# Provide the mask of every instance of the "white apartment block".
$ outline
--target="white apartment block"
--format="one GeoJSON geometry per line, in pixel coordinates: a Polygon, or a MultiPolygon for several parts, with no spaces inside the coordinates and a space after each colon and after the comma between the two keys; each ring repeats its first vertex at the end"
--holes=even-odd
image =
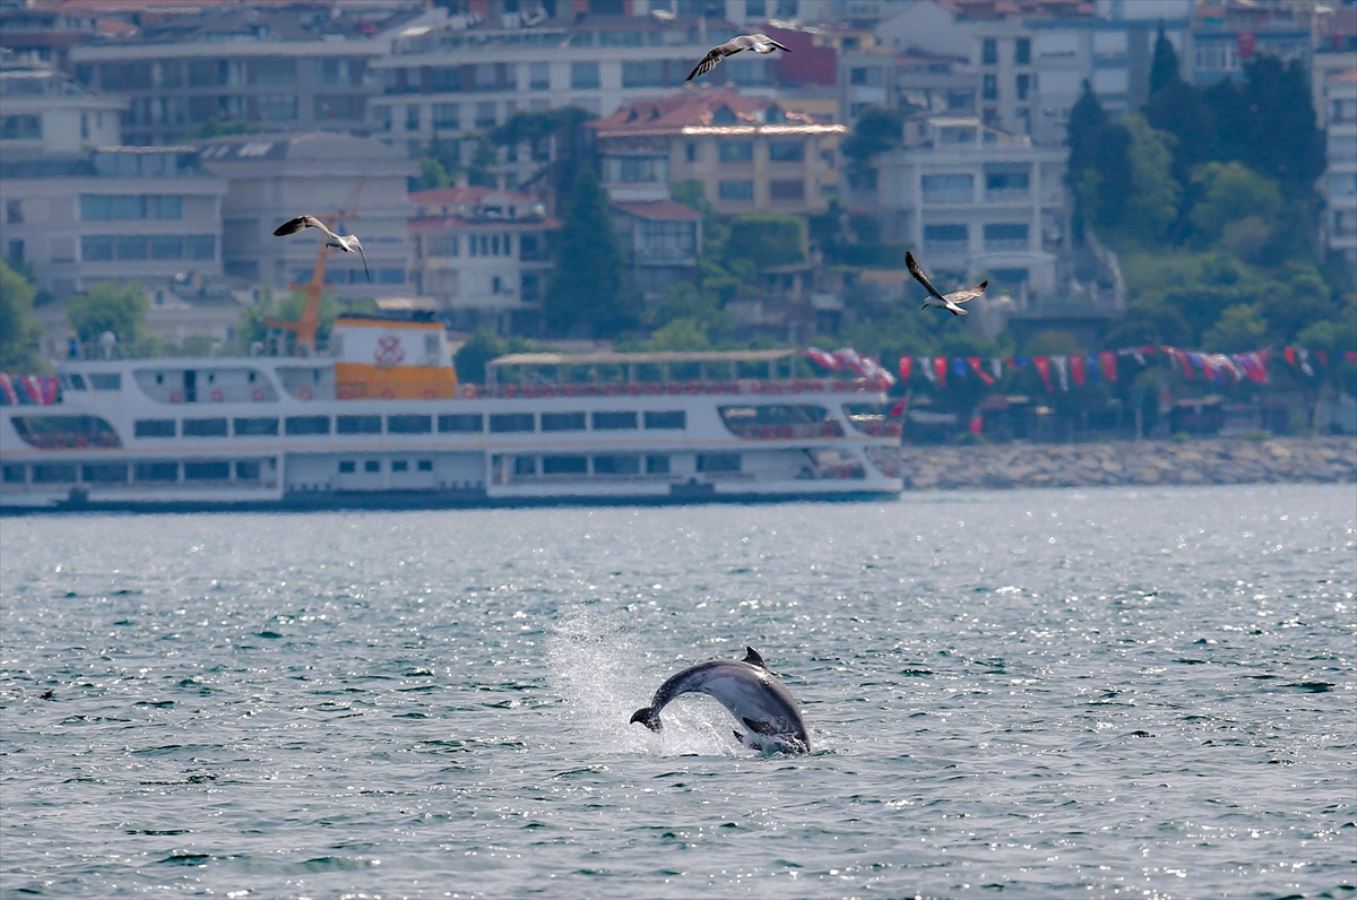
{"type": "Polygon", "coordinates": [[[29,265],[40,287],[60,297],[83,291],[100,282],[137,282],[149,288],[156,283],[191,276],[221,275],[221,203],[227,184],[203,168],[196,149],[184,147],[143,148],[105,147],[75,156],[32,158],[0,157],[0,207],[3,211],[0,240],[7,258],[29,265]]]}
{"type": "Polygon", "coordinates": [[[306,134],[241,136],[215,139],[202,143],[202,163],[229,186],[221,211],[225,273],[282,292],[309,280],[321,252],[323,236],[312,228],[280,239],[271,232],[286,219],[305,213],[316,215],[337,233],[355,233],[361,238],[371,276],[370,282],[358,256],[327,249],[325,279],[328,289],[343,300],[407,295],[408,244],[407,223],[415,209],[407,197],[407,179],[417,173],[417,166],[397,151],[374,139],[324,132],[306,134]]]}
{"type": "Polygon", "coordinates": [[[79,154],[94,146],[111,146],[121,143],[120,116],[126,104],[116,99],[98,96],[62,74],[42,65],[7,64],[0,68],[0,155],[12,158],[27,156],[79,154]]]}
{"type": "Polygon", "coordinates": [[[1328,248],[1345,255],[1350,262],[1357,264],[1357,66],[1343,72],[1332,72],[1325,83],[1325,109],[1327,121],[1327,170],[1321,182],[1321,191],[1326,200],[1325,227],[1328,248]]]}
{"type": "Polygon", "coordinates": [[[972,278],[984,274],[1018,295],[1047,293],[1056,287],[1055,253],[1063,246],[1066,201],[1062,178],[1066,160],[1065,148],[1036,146],[1027,136],[1014,136],[985,126],[976,118],[932,117],[907,122],[905,148],[878,156],[878,175],[874,206],[882,226],[882,240],[909,244],[931,270],[972,278]]]}

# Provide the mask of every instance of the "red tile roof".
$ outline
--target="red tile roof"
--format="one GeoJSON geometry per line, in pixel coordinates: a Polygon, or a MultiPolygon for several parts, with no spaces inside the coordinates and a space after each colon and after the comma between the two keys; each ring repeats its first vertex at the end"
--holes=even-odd
{"type": "Polygon", "coordinates": [[[517,205],[531,206],[542,202],[535,197],[526,193],[480,186],[461,186],[412,192],[409,197],[412,202],[421,206],[448,206],[473,205],[490,195],[496,195],[504,197],[517,205]]]}
{"type": "Polygon", "coordinates": [[[741,95],[731,91],[699,88],[686,90],[655,100],[642,101],[620,108],[612,114],[589,124],[601,135],[645,133],[678,133],[684,128],[724,124],[754,126],[776,123],[784,117],[788,125],[813,125],[813,120],[804,114],[782,110],[774,101],[741,95]],[[723,108],[733,115],[734,121],[718,122],[723,108]]]}
{"type": "Polygon", "coordinates": [[[614,201],[612,205],[614,209],[636,218],[651,220],[660,220],[697,221],[701,215],[693,208],[672,200],[658,200],[656,201],[614,201]]]}

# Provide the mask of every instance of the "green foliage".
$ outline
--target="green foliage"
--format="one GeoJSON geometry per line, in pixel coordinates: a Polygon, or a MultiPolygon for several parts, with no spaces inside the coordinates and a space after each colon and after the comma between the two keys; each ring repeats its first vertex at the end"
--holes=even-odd
{"type": "Polygon", "coordinates": [[[1258,349],[1266,344],[1267,325],[1256,304],[1241,304],[1225,308],[1216,321],[1203,335],[1202,346],[1206,351],[1227,353],[1246,352],[1258,349]]]}
{"type": "Polygon", "coordinates": [[[221,120],[213,117],[200,124],[189,133],[190,140],[203,140],[221,136],[242,135],[258,133],[260,130],[258,126],[243,119],[233,119],[221,120]]]}
{"type": "Polygon", "coordinates": [[[682,318],[673,320],[652,333],[641,349],[654,352],[669,351],[702,351],[711,349],[711,342],[703,325],[694,319],[682,318]]]}
{"type": "MultiPolygon", "coordinates": [[[[270,289],[265,289],[261,294],[258,301],[242,310],[240,326],[238,330],[240,349],[246,351],[255,343],[267,340],[269,328],[265,321],[271,318],[278,321],[291,322],[301,321],[307,297],[300,293],[292,293],[279,300],[270,289]]],[[[317,310],[317,341],[323,344],[327,339],[335,320],[341,312],[341,307],[329,293],[322,293],[317,310]]],[[[348,304],[348,311],[374,311],[375,305],[370,302],[348,304]]]]}
{"type": "Polygon", "coordinates": [[[554,334],[614,337],[633,326],[639,317],[631,293],[623,291],[623,259],[620,246],[608,209],[607,197],[591,168],[580,167],[570,189],[561,202],[563,226],[558,235],[556,278],[543,306],[548,328],[554,334]]]}
{"type": "Polygon", "coordinates": [[[1258,218],[1266,226],[1279,212],[1283,203],[1280,188],[1275,180],[1261,176],[1239,163],[1211,162],[1194,171],[1193,179],[1199,188],[1200,198],[1192,208],[1190,215],[1191,222],[1202,237],[1211,242],[1219,241],[1228,227],[1251,217],[1258,218]]]}
{"type": "Polygon", "coordinates": [[[67,309],[69,322],[83,343],[95,341],[106,331],[114,333],[121,345],[136,346],[146,338],[146,318],[150,302],[137,284],[124,285],[104,283],[94,286],[86,293],[71,300],[67,309]]]}
{"type": "Polygon", "coordinates": [[[863,111],[854,125],[852,132],[841,144],[841,153],[854,164],[865,164],[873,155],[901,146],[903,139],[904,116],[900,110],[874,107],[863,111]]]}
{"type": "Polygon", "coordinates": [[[452,185],[452,178],[438,157],[427,156],[420,159],[420,175],[414,179],[410,189],[416,191],[446,188],[452,185]]]}
{"type": "Polygon", "coordinates": [[[1177,53],[1166,35],[1162,19],[1159,24],[1150,73],[1149,94],[1153,96],[1166,88],[1182,83],[1177,53]]]}
{"type": "Polygon", "coordinates": [[[1158,243],[1166,237],[1169,228],[1177,218],[1180,189],[1172,174],[1172,155],[1169,148],[1173,141],[1172,137],[1154,130],[1141,116],[1127,116],[1123,122],[1131,138],[1128,153],[1133,188],[1126,204],[1125,229],[1129,236],[1145,244],[1158,243]]]}
{"type": "Polygon", "coordinates": [[[726,258],[730,260],[746,259],[750,261],[759,272],[778,266],[802,262],[805,258],[800,222],[796,217],[785,214],[738,215],[730,224],[730,229],[725,248],[726,258]]]}
{"type": "Polygon", "coordinates": [[[506,344],[489,331],[483,329],[478,331],[455,352],[453,360],[459,381],[466,383],[479,384],[485,383],[487,362],[506,353],[506,344]]]}
{"type": "Polygon", "coordinates": [[[41,329],[33,316],[32,310],[36,289],[4,260],[0,260],[0,371],[27,374],[39,371],[43,366],[38,346],[41,329]]]}

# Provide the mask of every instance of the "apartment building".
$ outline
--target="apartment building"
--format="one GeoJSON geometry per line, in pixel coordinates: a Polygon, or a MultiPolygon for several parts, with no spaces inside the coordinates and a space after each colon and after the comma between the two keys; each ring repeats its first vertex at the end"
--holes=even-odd
{"type": "Polygon", "coordinates": [[[1345,72],[1333,71],[1325,81],[1325,108],[1327,123],[1327,170],[1321,181],[1321,190],[1326,202],[1324,226],[1327,244],[1330,249],[1343,254],[1352,263],[1357,264],[1357,65],[1345,72]]]}
{"type": "MultiPolygon", "coordinates": [[[[434,138],[454,139],[488,131],[521,111],[539,111],[572,106],[603,117],[629,102],[663,96],[684,85],[685,78],[713,44],[729,38],[732,25],[702,19],[591,15],[582,20],[549,20],[530,27],[506,28],[495,22],[468,24],[460,19],[444,26],[394,40],[391,55],[372,61],[372,71],[381,84],[380,94],[371,99],[373,134],[417,157],[434,138]]],[[[752,54],[740,54],[703,77],[703,86],[735,84],[749,91],[770,93],[776,81],[776,60],[752,54]]],[[[494,170],[505,185],[524,181],[540,168],[520,147],[500,148],[494,170]]]]}
{"type": "Polygon", "coordinates": [[[92,147],[121,144],[120,116],[127,104],[119,100],[97,95],[47,65],[35,62],[0,60],[0,155],[11,158],[79,154],[92,147]]]}
{"type": "Polygon", "coordinates": [[[918,117],[906,124],[904,148],[879,155],[876,191],[867,208],[875,212],[882,226],[882,240],[905,243],[916,248],[931,270],[971,279],[984,274],[1014,293],[1029,296],[1054,290],[1056,254],[1064,244],[1065,195],[1062,178],[1067,155],[1065,148],[1036,146],[1028,137],[1009,134],[984,125],[978,118],[934,117],[918,117]]]}
{"type": "Polygon", "coordinates": [[[625,261],[633,284],[649,299],[658,298],[669,285],[682,281],[693,281],[696,277],[699,250],[701,246],[701,218],[697,211],[686,205],[667,199],[614,201],[611,207],[625,261]]]}
{"type": "Polygon", "coordinates": [[[414,209],[409,228],[413,257],[412,290],[437,302],[452,326],[469,331],[484,327],[503,333],[534,333],[540,321],[541,304],[554,268],[553,240],[562,223],[548,216],[543,201],[531,194],[480,187],[459,187],[415,192],[409,196],[414,209]]]}
{"type": "Polygon", "coordinates": [[[962,57],[948,57],[917,50],[901,51],[890,48],[877,49],[842,54],[839,58],[838,84],[840,120],[851,124],[868,108],[913,109],[954,116],[973,116],[977,114],[980,85],[979,72],[962,57]]]}
{"type": "Polygon", "coordinates": [[[103,281],[136,282],[148,287],[187,276],[210,277],[222,274],[222,230],[221,205],[227,184],[204,168],[197,150],[190,147],[105,147],[74,155],[25,157],[0,154],[0,208],[3,212],[0,240],[8,259],[28,266],[40,287],[59,297],[77,293],[103,281]]]}
{"type": "Polygon", "coordinates": [[[100,93],[123,98],[128,105],[122,132],[128,144],[151,145],[183,142],[210,121],[245,123],[261,132],[360,131],[368,125],[367,101],[376,88],[367,76],[369,63],[386,52],[395,33],[425,20],[440,21],[445,11],[429,9],[421,0],[394,0],[356,5],[314,5],[272,9],[259,5],[208,8],[147,23],[130,36],[103,39],[71,48],[70,58],[77,80],[100,93]]]}
{"type": "Polygon", "coordinates": [[[789,112],[773,101],[722,90],[688,90],[656,100],[634,103],[592,123],[602,170],[602,182],[615,202],[668,199],[671,183],[698,182],[707,201],[723,214],[782,212],[799,215],[822,212],[837,189],[836,149],[847,129],[841,124],[814,121],[804,114],[789,112]]]}
{"type": "Polygon", "coordinates": [[[1305,6],[1268,6],[1236,0],[1217,0],[1198,4],[1190,29],[1189,80],[1195,85],[1205,87],[1226,79],[1241,80],[1249,59],[1261,55],[1274,56],[1286,61],[1298,58],[1309,71],[1313,50],[1313,12],[1317,4],[1305,6]]]}
{"type": "Polygon", "coordinates": [[[380,141],[344,134],[316,132],[307,134],[253,135],[214,139],[201,143],[203,164],[229,187],[220,211],[225,273],[281,292],[310,279],[314,267],[325,253],[325,283],[334,295],[348,300],[400,295],[408,292],[407,270],[409,261],[407,226],[414,209],[407,196],[407,179],[417,173],[417,165],[380,141]],[[282,239],[271,234],[281,221],[305,213],[316,215],[337,233],[356,233],[363,243],[370,281],[358,256],[322,249],[322,236],[312,229],[282,239]]]}

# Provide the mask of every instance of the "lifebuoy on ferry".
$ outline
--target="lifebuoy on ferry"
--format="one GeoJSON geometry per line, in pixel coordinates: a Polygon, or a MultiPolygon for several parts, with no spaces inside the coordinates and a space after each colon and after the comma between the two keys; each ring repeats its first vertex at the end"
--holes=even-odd
{"type": "Polygon", "coordinates": [[[380,393],[382,397],[387,399],[391,399],[395,397],[395,392],[393,388],[389,387],[384,387],[380,393]]]}
{"type": "Polygon", "coordinates": [[[306,387],[302,387],[298,390],[297,395],[301,400],[308,401],[312,399],[313,394],[310,388],[306,387]]]}
{"type": "Polygon", "coordinates": [[[460,389],[460,393],[463,398],[471,399],[476,397],[476,389],[474,385],[470,384],[463,384],[460,389]]]}
{"type": "Polygon", "coordinates": [[[263,388],[258,388],[258,387],[252,390],[251,396],[253,401],[257,402],[264,401],[266,394],[263,388]]]}
{"type": "Polygon", "coordinates": [[[178,390],[172,390],[169,395],[169,401],[176,404],[182,402],[183,398],[182,392],[178,390]]]}
{"type": "Polygon", "coordinates": [[[221,388],[217,387],[211,390],[210,395],[210,399],[214,402],[222,402],[224,399],[224,394],[221,388]]]}
{"type": "Polygon", "coordinates": [[[436,391],[432,388],[425,388],[423,391],[423,397],[426,399],[434,399],[436,396],[436,391]]]}

